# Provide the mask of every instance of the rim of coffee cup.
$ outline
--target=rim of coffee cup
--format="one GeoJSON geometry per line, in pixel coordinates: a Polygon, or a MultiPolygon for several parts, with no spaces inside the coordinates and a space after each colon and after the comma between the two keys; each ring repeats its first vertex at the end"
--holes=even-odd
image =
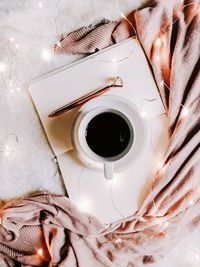
{"type": "Polygon", "coordinates": [[[114,162],[121,159],[122,158],[128,153],[133,145],[134,141],[134,132],[133,127],[128,117],[120,111],[114,108],[110,108],[106,106],[100,106],[102,107],[97,107],[93,109],[92,109],[82,117],[81,121],[78,128],[78,138],[79,144],[83,153],[87,154],[87,155],[91,160],[95,160],[99,162],[114,162]],[[122,118],[124,119],[128,126],[130,131],[130,139],[128,144],[126,148],[119,154],[115,156],[111,157],[104,157],[99,155],[92,150],[89,146],[86,139],[86,130],[89,123],[93,118],[99,114],[101,114],[105,112],[111,112],[118,115],[122,118]]]}

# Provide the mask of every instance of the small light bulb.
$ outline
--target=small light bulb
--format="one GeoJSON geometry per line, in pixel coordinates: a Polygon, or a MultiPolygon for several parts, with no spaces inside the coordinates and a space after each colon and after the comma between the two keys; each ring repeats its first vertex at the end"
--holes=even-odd
{"type": "Polygon", "coordinates": [[[156,61],[160,61],[160,56],[156,55],[156,57],[155,55],[156,61]]]}
{"type": "Polygon", "coordinates": [[[42,58],[47,61],[49,61],[51,59],[52,55],[50,50],[46,49],[44,49],[41,54],[42,58]]]}
{"type": "Polygon", "coordinates": [[[37,250],[37,252],[39,256],[43,256],[43,250],[41,248],[37,250]]]}
{"type": "Polygon", "coordinates": [[[4,62],[0,62],[0,73],[2,73],[6,70],[6,66],[4,62]]]}
{"type": "Polygon", "coordinates": [[[5,147],[5,151],[4,155],[7,156],[10,154],[10,148],[7,144],[5,147]]]}
{"type": "Polygon", "coordinates": [[[165,227],[166,227],[170,224],[169,223],[167,220],[165,223],[165,227]]]}
{"type": "Polygon", "coordinates": [[[161,227],[162,225],[166,228],[169,224],[169,222],[168,221],[164,222],[160,220],[158,223],[161,227]]]}
{"type": "Polygon", "coordinates": [[[182,116],[185,117],[187,116],[189,111],[188,110],[186,107],[183,107],[182,112],[182,116]]]}
{"type": "Polygon", "coordinates": [[[14,42],[16,40],[12,37],[10,38],[9,39],[10,42],[14,42]]]}
{"type": "Polygon", "coordinates": [[[164,86],[164,81],[163,79],[160,83],[161,86],[164,86]]]}
{"type": "Polygon", "coordinates": [[[78,204],[78,208],[83,212],[88,212],[90,208],[90,202],[86,199],[82,199],[80,203],[78,204]]]}
{"type": "Polygon", "coordinates": [[[155,41],[155,45],[156,47],[160,47],[162,43],[162,39],[160,37],[156,39],[158,40],[155,41]]]}
{"type": "Polygon", "coordinates": [[[162,168],[164,164],[163,162],[158,162],[157,165],[159,168],[162,168]]]}
{"type": "Polygon", "coordinates": [[[196,259],[199,260],[200,260],[200,255],[198,254],[196,254],[196,259]]]}
{"type": "Polygon", "coordinates": [[[55,44],[60,47],[61,47],[61,42],[59,41],[55,44]]]}
{"type": "Polygon", "coordinates": [[[43,4],[44,3],[40,2],[38,3],[38,7],[43,8],[43,4]]]}
{"type": "Polygon", "coordinates": [[[15,150],[17,146],[18,142],[18,138],[15,134],[12,134],[8,135],[6,139],[5,144],[3,151],[3,153],[6,157],[7,156],[13,153],[15,150]]]}
{"type": "Polygon", "coordinates": [[[119,238],[114,242],[119,243],[121,243],[122,242],[120,238],[119,238]]]}
{"type": "Polygon", "coordinates": [[[145,112],[142,112],[140,113],[141,117],[145,118],[147,115],[145,112]]]}
{"type": "Polygon", "coordinates": [[[192,206],[194,205],[194,200],[192,200],[194,199],[190,200],[189,204],[192,206]]]}
{"type": "Polygon", "coordinates": [[[126,19],[126,17],[123,13],[119,14],[121,15],[121,17],[126,19]]]}

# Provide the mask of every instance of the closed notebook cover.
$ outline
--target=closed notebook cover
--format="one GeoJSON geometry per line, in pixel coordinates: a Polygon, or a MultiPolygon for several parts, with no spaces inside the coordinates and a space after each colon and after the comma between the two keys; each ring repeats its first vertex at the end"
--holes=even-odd
{"type": "Polygon", "coordinates": [[[29,90],[47,136],[54,152],[57,157],[60,168],[69,197],[81,209],[94,215],[104,222],[108,223],[116,221],[132,214],[137,210],[146,192],[157,167],[157,164],[161,159],[167,145],[168,140],[167,117],[148,63],[142,49],[137,40],[131,38],[127,40],[70,65],[55,71],[37,79],[31,83],[29,90]],[[78,108],[76,108],[64,114],[54,118],[49,118],[48,114],[54,110],[80,97],[105,85],[109,79],[117,76],[122,77],[124,84],[123,88],[118,88],[110,90],[105,94],[113,94],[124,97],[135,104],[140,112],[147,115],[147,120],[150,136],[148,145],[144,154],[134,165],[122,172],[116,173],[113,181],[109,181],[105,179],[103,173],[86,167],[77,159],[76,154],[72,149],[71,140],[71,125],[73,117],[78,108]]]}

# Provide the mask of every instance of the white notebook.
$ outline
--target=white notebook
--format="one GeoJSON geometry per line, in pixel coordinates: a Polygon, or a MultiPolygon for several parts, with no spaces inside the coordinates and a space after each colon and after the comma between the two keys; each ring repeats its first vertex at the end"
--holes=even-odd
{"type": "Polygon", "coordinates": [[[168,142],[168,138],[167,117],[155,83],[148,64],[142,49],[137,40],[131,38],[63,68],[57,70],[33,81],[28,88],[52,148],[57,158],[68,194],[71,200],[83,210],[88,212],[96,216],[105,223],[113,222],[134,213],[139,207],[144,196],[147,188],[156,171],[157,163],[161,161],[168,142]],[[111,90],[105,94],[115,94],[126,98],[133,102],[146,116],[150,134],[149,143],[143,156],[132,166],[122,173],[118,173],[112,182],[105,180],[103,173],[86,168],[80,161],[78,161],[71,145],[70,134],[72,120],[77,108],[63,115],[53,118],[48,118],[48,114],[52,111],[79,97],[104,85],[108,79],[119,75],[124,80],[124,85],[123,89],[115,90],[111,90]]]}

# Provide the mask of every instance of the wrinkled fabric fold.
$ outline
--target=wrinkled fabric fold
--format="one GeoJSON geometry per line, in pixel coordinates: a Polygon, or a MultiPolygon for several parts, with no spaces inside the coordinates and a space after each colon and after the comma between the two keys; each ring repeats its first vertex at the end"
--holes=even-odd
{"type": "Polygon", "coordinates": [[[92,53],[97,52],[108,46],[112,45],[115,41],[112,36],[112,33],[118,24],[118,22],[114,21],[111,22],[102,20],[104,21],[101,22],[97,25],[91,25],[87,27],[83,27],[70,33],[66,35],[62,35],[59,42],[55,44],[54,49],[55,53],[60,53],[65,52],[68,54],[88,54],[92,53]]]}
{"type": "Polygon", "coordinates": [[[15,266],[15,262],[20,262],[22,266],[51,266],[84,267],[89,266],[100,267],[139,267],[155,261],[161,256],[166,255],[169,250],[199,225],[200,221],[200,128],[200,26],[199,1],[163,1],[151,1],[150,5],[129,14],[128,21],[123,19],[120,23],[106,21],[96,26],[85,27],[67,35],[63,35],[59,46],[54,47],[56,53],[93,53],[134,34],[135,27],[137,36],[151,65],[154,76],[168,116],[170,140],[165,155],[163,166],[157,173],[150,189],[139,210],[130,217],[109,225],[102,224],[97,218],[80,212],[67,197],[44,193],[9,203],[0,210],[0,257],[6,266],[15,266]],[[156,46],[158,38],[161,42],[156,46]],[[133,23],[133,28],[129,22],[133,23]]]}

